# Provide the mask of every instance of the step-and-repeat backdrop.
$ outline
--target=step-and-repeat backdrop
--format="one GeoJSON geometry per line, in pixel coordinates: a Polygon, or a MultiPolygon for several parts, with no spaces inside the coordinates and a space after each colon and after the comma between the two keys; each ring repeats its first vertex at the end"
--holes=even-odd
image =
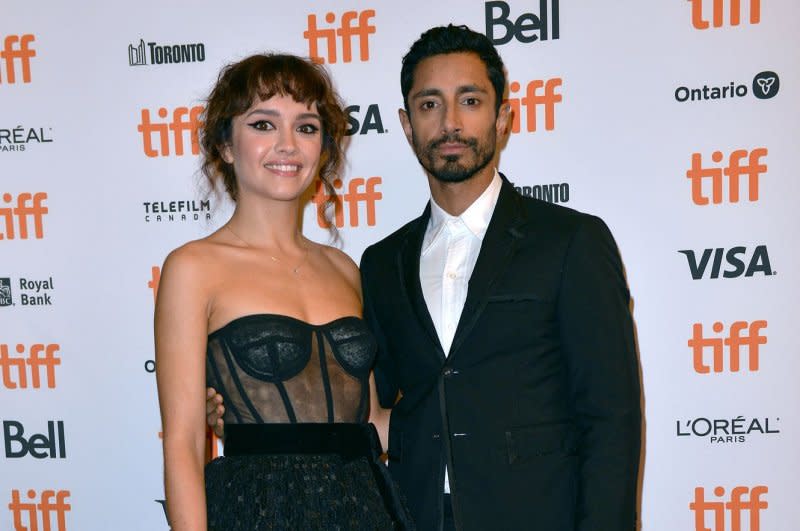
{"type": "MultiPolygon", "coordinates": [[[[514,123],[500,167],[522,194],[601,215],[616,235],[631,288],[643,379],[646,426],[641,518],[644,531],[792,531],[800,520],[796,483],[800,474],[798,278],[800,78],[799,5],[792,0],[701,0],[585,2],[564,0],[277,2],[89,2],[7,2],[0,15],[0,516],[2,531],[167,530],[163,498],[160,427],[154,374],[152,316],[162,260],[173,247],[211,232],[228,218],[230,205],[202,189],[196,131],[205,96],[223,64],[262,50],[285,51],[317,58],[330,67],[350,117],[348,163],[336,187],[344,198],[335,216],[344,249],[357,261],[365,248],[420,213],[428,197],[426,180],[403,135],[398,119],[400,58],[425,28],[451,22],[464,23],[492,38],[507,64],[514,123]]],[[[307,235],[323,242],[330,236],[317,212],[324,198],[319,192],[307,205],[304,224],[307,235]]]]}

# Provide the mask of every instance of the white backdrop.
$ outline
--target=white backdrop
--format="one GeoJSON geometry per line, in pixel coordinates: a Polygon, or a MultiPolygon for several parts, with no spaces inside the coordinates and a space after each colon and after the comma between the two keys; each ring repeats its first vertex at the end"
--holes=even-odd
{"type": "MultiPolygon", "coordinates": [[[[153,281],[168,250],[213,230],[227,219],[229,207],[212,196],[206,204],[191,143],[192,109],[200,104],[223,64],[263,50],[323,54],[359,128],[351,138],[344,180],[343,248],[357,261],[365,247],[420,213],[428,196],[426,182],[398,124],[400,58],[424,29],[453,21],[492,34],[508,67],[512,102],[519,110],[520,126],[502,154],[501,169],[522,192],[541,196],[556,187],[561,204],[603,216],[617,238],[633,296],[644,388],[646,435],[641,521],[644,530],[791,531],[800,519],[795,486],[800,469],[797,409],[800,404],[797,315],[799,290],[797,228],[800,49],[796,29],[800,6],[791,0],[703,0],[584,2],[550,0],[497,2],[356,0],[346,4],[322,0],[286,5],[273,2],[132,2],[8,2],[0,7],[0,433],[0,530],[164,530],[162,471],[152,340],[153,281]],[[739,197],[731,196],[731,183],[739,177],[739,197]]],[[[305,232],[315,240],[327,240],[310,203],[306,211],[305,232]]]]}

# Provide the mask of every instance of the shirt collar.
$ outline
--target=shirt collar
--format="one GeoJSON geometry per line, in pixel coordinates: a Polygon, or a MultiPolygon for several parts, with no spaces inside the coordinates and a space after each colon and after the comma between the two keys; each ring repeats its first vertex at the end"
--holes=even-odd
{"type": "Polygon", "coordinates": [[[497,170],[495,169],[493,178],[482,194],[459,216],[452,216],[439,206],[431,196],[431,213],[423,244],[423,254],[437,238],[449,220],[461,220],[471,233],[481,241],[487,230],[500,193],[502,181],[497,170]]]}

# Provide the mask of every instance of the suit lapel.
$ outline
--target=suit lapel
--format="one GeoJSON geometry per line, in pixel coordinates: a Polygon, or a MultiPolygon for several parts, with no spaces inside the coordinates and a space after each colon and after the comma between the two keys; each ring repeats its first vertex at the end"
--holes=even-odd
{"type": "Polygon", "coordinates": [[[420,281],[420,260],[422,244],[424,236],[430,216],[430,205],[429,203],[424,212],[409,229],[398,256],[398,263],[402,285],[401,288],[405,293],[410,304],[419,322],[429,336],[440,359],[444,362],[445,356],[424,298],[420,281]]]}
{"type": "Polygon", "coordinates": [[[494,281],[509,265],[524,234],[519,228],[525,221],[522,211],[519,207],[517,191],[504,179],[495,209],[483,240],[476,264],[469,282],[466,301],[455,333],[450,353],[454,354],[469,334],[482,312],[494,281]]]}

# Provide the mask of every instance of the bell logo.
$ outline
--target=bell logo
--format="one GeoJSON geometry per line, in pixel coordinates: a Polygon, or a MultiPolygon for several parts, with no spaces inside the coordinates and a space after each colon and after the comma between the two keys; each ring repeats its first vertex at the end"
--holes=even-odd
{"type": "MultiPolygon", "coordinates": [[[[691,182],[692,201],[697,205],[709,205],[709,193],[704,193],[703,186],[704,182],[710,182],[711,186],[710,203],[719,204],[723,202],[723,174],[728,180],[728,203],[738,203],[740,196],[740,176],[747,175],[747,198],[751,203],[759,200],[759,177],[767,171],[767,166],[762,160],[768,153],[766,148],[761,147],[749,151],[742,149],[736,150],[730,153],[727,167],[703,167],[702,153],[693,153],[691,157],[691,168],[686,172],[686,176],[691,182]]],[[[719,164],[725,159],[721,151],[714,151],[711,156],[712,162],[719,164]]]]}
{"type": "MultiPolygon", "coordinates": [[[[376,33],[376,27],[368,22],[375,16],[375,10],[368,9],[363,11],[346,11],[341,16],[341,24],[339,28],[332,27],[323,29],[317,27],[317,16],[313,14],[308,14],[308,29],[302,34],[309,44],[309,56],[315,62],[323,65],[326,61],[332,64],[337,62],[337,36],[341,37],[342,62],[347,63],[353,61],[352,41],[353,37],[358,37],[359,61],[364,62],[369,60],[369,35],[376,33]],[[319,42],[321,38],[325,40],[327,53],[325,57],[319,55],[319,42]],[[357,19],[357,25],[352,25],[357,19]]],[[[334,24],[337,16],[332,12],[328,12],[325,16],[325,23],[334,24]]]]}
{"type": "Polygon", "coordinates": [[[522,108],[525,108],[525,131],[530,132],[536,132],[539,115],[537,107],[542,109],[544,114],[544,126],[546,131],[552,131],[555,127],[555,104],[562,102],[562,95],[556,92],[556,88],[562,86],[562,78],[553,78],[546,80],[534,80],[527,83],[524,97],[513,97],[521,88],[521,84],[516,81],[509,82],[509,97],[506,101],[510,104],[513,114],[511,129],[511,133],[519,133],[521,129],[522,113],[522,108]]]}
{"type": "Polygon", "coordinates": [[[548,18],[552,19],[552,39],[559,39],[559,0],[550,0],[551,9],[548,11],[548,0],[539,0],[539,14],[524,13],[513,21],[509,18],[510,8],[507,2],[500,0],[485,2],[485,13],[486,35],[491,42],[496,45],[503,45],[515,39],[522,43],[530,43],[539,40],[548,40],[550,33],[548,25],[548,18]],[[505,33],[501,36],[495,36],[494,29],[499,26],[503,26],[505,33]]]}
{"type": "MultiPolygon", "coordinates": [[[[25,34],[23,35],[10,35],[6,36],[3,42],[4,46],[0,53],[0,59],[2,59],[5,65],[5,82],[8,84],[13,84],[17,82],[17,71],[15,65],[15,60],[18,60],[21,71],[22,83],[31,83],[31,69],[30,62],[32,57],[36,56],[36,51],[30,48],[30,44],[36,39],[33,34],[25,34]]],[[[0,84],[3,83],[2,69],[0,67],[0,84]]]]}
{"type": "MultiPolygon", "coordinates": [[[[375,188],[382,183],[382,177],[374,176],[366,179],[358,177],[351,178],[348,182],[346,193],[337,196],[334,207],[334,221],[337,228],[343,227],[345,223],[344,219],[345,203],[349,214],[349,227],[357,227],[359,223],[359,204],[365,202],[367,226],[374,226],[376,222],[376,202],[382,199],[382,193],[375,188]]],[[[322,228],[330,228],[330,224],[325,218],[325,212],[327,203],[330,199],[321,181],[317,181],[315,193],[311,201],[317,205],[317,223],[322,228]]],[[[334,179],[333,186],[337,191],[342,189],[344,185],[341,179],[334,179]]]]}
{"type": "MultiPolygon", "coordinates": [[[[728,347],[728,371],[733,372],[739,372],[742,353],[741,346],[747,347],[748,355],[747,370],[754,372],[759,371],[759,363],[760,345],[767,344],[767,337],[761,333],[766,329],[768,324],[766,320],[757,320],[749,323],[745,321],[736,321],[731,324],[727,337],[705,337],[702,323],[694,323],[692,337],[687,343],[692,351],[694,370],[700,374],[709,374],[712,369],[716,374],[724,371],[724,348],[728,347]],[[712,363],[708,365],[705,355],[707,349],[711,350],[712,363]]],[[[722,322],[714,322],[711,328],[716,335],[722,333],[725,328],[722,322]]]]}
{"type": "MultiPolygon", "coordinates": [[[[29,239],[29,218],[33,220],[34,238],[43,239],[43,218],[48,212],[48,208],[42,204],[47,198],[47,193],[38,192],[33,194],[29,193],[20,193],[16,198],[16,207],[0,207],[0,217],[4,222],[4,230],[0,234],[0,240],[29,239]]],[[[2,196],[2,202],[11,205],[14,201],[14,195],[5,192],[2,196]]]]}
{"type": "MultiPolygon", "coordinates": [[[[149,157],[170,156],[170,136],[172,136],[175,156],[183,156],[185,151],[184,134],[188,132],[192,155],[197,155],[199,151],[198,130],[201,123],[200,117],[204,109],[201,105],[190,108],[186,107],[178,107],[173,110],[171,122],[155,123],[151,121],[150,109],[141,109],[141,121],[136,130],[142,133],[143,151],[149,157]],[[158,150],[154,146],[153,135],[156,134],[158,150]]],[[[157,112],[159,118],[164,119],[168,117],[169,113],[168,109],[161,107],[157,112]]]]}
{"type": "Polygon", "coordinates": [[[66,514],[73,507],[65,501],[70,497],[70,490],[45,490],[41,492],[41,498],[34,489],[28,490],[26,494],[29,501],[23,502],[19,490],[13,489],[11,495],[11,501],[8,505],[13,519],[14,531],[67,531],[66,520],[66,514]]]}
{"type": "MultiPolygon", "coordinates": [[[[728,8],[729,14],[729,23],[732,27],[740,25],[742,12],[741,0],[687,0],[692,4],[691,9],[692,25],[699,30],[704,30],[709,28],[709,21],[704,16],[703,3],[712,3],[712,19],[711,24],[715,29],[724,26],[724,13],[725,3],[729,4],[728,8]]],[[[760,0],[749,0],[749,23],[754,25],[760,23],[760,0]]]]}
{"type": "Polygon", "coordinates": [[[708,249],[703,250],[699,260],[694,250],[679,250],[678,252],[684,254],[687,258],[691,276],[695,281],[703,278],[713,255],[713,261],[709,278],[714,279],[719,278],[721,270],[723,278],[751,277],[756,273],[760,273],[767,277],[775,274],[771,267],[766,245],[757,245],[746,265],[744,260],[739,257],[747,254],[747,248],[743,246],[732,247],[726,252],[724,248],[708,249]],[[733,268],[722,271],[722,257],[733,268]]]}
{"type": "Polygon", "coordinates": [[[22,423],[14,420],[3,421],[3,432],[6,458],[22,458],[29,455],[36,459],[55,458],[66,459],[66,451],[64,421],[47,421],[47,434],[32,434],[25,438],[25,431],[22,423]]]}
{"type": "Polygon", "coordinates": [[[735,486],[730,493],[730,500],[725,502],[725,488],[718,486],[713,489],[714,496],[721,499],[717,501],[706,501],[704,487],[696,487],[694,500],[689,504],[689,509],[695,513],[695,531],[760,531],[760,512],[768,508],[768,501],[762,500],[762,496],[768,493],[768,488],[764,486],[757,486],[750,488],[742,486],[735,486]],[[742,528],[743,512],[749,513],[749,526],[742,528]],[[706,526],[706,513],[711,513],[713,523],[711,528],[706,526]],[[726,527],[726,519],[730,522],[730,527],[726,527]],[[725,518],[727,513],[729,518],[725,518]]]}
{"type": "Polygon", "coordinates": [[[27,348],[22,344],[17,344],[14,349],[20,357],[12,357],[9,353],[9,345],[0,343],[0,373],[2,377],[3,386],[7,389],[24,389],[31,388],[38,389],[42,387],[42,371],[44,372],[47,388],[52,389],[56,387],[55,367],[61,364],[61,359],[55,356],[61,347],[57,344],[34,344],[27,348]],[[30,381],[28,377],[30,373],[30,381]]]}

